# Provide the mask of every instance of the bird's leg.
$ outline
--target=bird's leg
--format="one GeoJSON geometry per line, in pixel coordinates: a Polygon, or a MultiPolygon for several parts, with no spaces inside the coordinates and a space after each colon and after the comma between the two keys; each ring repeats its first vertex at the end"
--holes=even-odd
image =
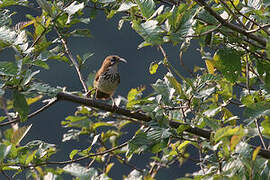
{"type": "Polygon", "coordinates": [[[84,96],[91,98],[91,93],[97,89],[95,88],[93,88],[86,93],[85,94],[84,96]]]}

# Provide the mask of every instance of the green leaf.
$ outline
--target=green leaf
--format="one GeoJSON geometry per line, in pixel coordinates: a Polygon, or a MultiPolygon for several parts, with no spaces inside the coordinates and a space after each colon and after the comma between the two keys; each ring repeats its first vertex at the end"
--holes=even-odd
{"type": "Polygon", "coordinates": [[[25,96],[18,91],[19,90],[14,90],[13,93],[13,100],[14,98],[13,104],[14,110],[19,113],[19,114],[21,121],[23,121],[27,120],[27,118],[29,111],[29,107],[26,100],[25,96]]]}
{"type": "Polygon", "coordinates": [[[32,124],[28,126],[25,126],[21,127],[14,132],[13,132],[11,140],[11,143],[15,144],[16,146],[19,145],[19,144],[22,140],[27,134],[31,128],[32,126],[32,124]]]}
{"type": "Polygon", "coordinates": [[[29,69],[28,69],[24,77],[23,83],[22,83],[24,86],[28,84],[34,76],[40,72],[40,70],[35,71],[33,72],[29,69]]]}
{"type": "Polygon", "coordinates": [[[17,67],[14,63],[10,62],[3,61],[1,62],[0,63],[0,75],[5,76],[15,76],[17,73],[17,67]]]}
{"type": "Polygon", "coordinates": [[[74,149],[69,155],[70,159],[72,160],[75,155],[80,151],[76,149],[74,149]]]}
{"type": "Polygon", "coordinates": [[[2,9],[4,10],[0,10],[0,24],[1,28],[3,26],[10,25],[12,22],[11,16],[15,13],[10,13],[10,10],[6,9],[2,9]]]}
{"type": "Polygon", "coordinates": [[[244,134],[244,128],[243,130],[242,126],[236,127],[234,128],[230,126],[225,126],[227,127],[221,128],[218,130],[216,132],[214,136],[215,143],[216,142],[217,142],[223,138],[226,137],[235,135],[239,135],[244,134]]]}
{"type": "Polygon", "coordinates": [[[74,37],[91,37],[92,36],[90,30],[88,29],[75,29],[74,31],[70,32],[70,35],[74,37]]]}
{"type": "Polygon", "coordinates": [[[129,1],[125,1],[127,2],[122,3],[118,9],[117,11],[120,12],[127,11],[131,8],[135,6],[137,6],[137,5],[129,1]]]}
{"type": "Polygon", "coordinates": [[[97,178],[98,174],[97,170],[96,170],[93,168],[87,168],[80,165],[76,163],[71,163],[73,164],[66,165],[63,169],[66,173],[71,174],[73,176],[77,177],[81,180],[86,180],[93,179],[97,178]]]}
{"type": "Polygon", "coordinates": [[[160,63],[152,62],[150,65],[149,70],[150,74],[155,74],[158,68],[159,64],[160,63]]]}
{"type": "Polygon", "coordinates": [[[69,5],[69,6],[64,9],[65,12],[68,13],[69,16],[72,16],[73,15],[84,8],[84,2],[80,3],[79,3],[76,1],[74,1],[74,2],[69,5]]]}
{"type": "Polygon", "coordinates": [[[99,3],[107,4],[108,3],[112,3],[116,1],[117,0],[98,0],[99,3]]]}
{"type": "Polygon", "coordinates": [[[142,13],[142,15],[148,19],[150,17],[151,17],[155,10],[154,11],[155,7],[155,2],[152,0],[135,0],[139,7],[142,13]]]}
{"type": "Polygon", "coordinates": [[[67,130],[69,131],[63,135],[62,142],[65,142],[71,140],[79,140],[79,136],[81,133],[79,130],[75,129],[69,129],[71,130],[67,130]]]}
{"type": "Polygon", "coordinates": [[[9,28],[5,26],[1,26],[3,27],[0,27],[0,48],[4,48],[8,46],[9,46],[15,42],[17,35],[17,33],[13,30],[12,30],[9,28]]]}
{"type": "Polygon", "coordinates": [[[0,143],[0,161],[2,162],[10,152],[12,145],[8,145],[8,146],[2,143],[0,143]]]}
{"type": "Polygon", "coordinates": [[[140,24],[140,22],[134,21],[132,23],[132,27],[137,33],[143,37],[145,41],[152,44],[153,45],[157,45],[163,43],[163,35],[164,31],[159,27],[158,23],[159,22],[154,20],[150,20],[140,24]]]}
{"type": "Polygon", "coordinates": [[[181,85],[175,78],[173,75],[168,73],[166,76],[172,86],[176,91],[177,94],[179,95],[183,95],[183,93],[181,85]]]}
{"type": "Polygon", "coordinates": [[[47,84],[41,83],[33,83],[27,91],[26,93],[32,95],[32,96],[35,95],[46,95],[50,97],[55,97],[57,94],[58,93],[62,91],[62,89],[58,87],[59,88],[56,88],[52,87],[47,84]]]}
{"type": "Polygon", "coordinates": [[[234,49],[225,47],[218,50],[215,54],[213,58],[215,62],[215,67],[219,70],[221,71],[225,78],[232,82],[235,82],[239,76],[241,72],[241,54],[237,51],[234,49]]]}
{"type": "Polygon", "coordinates": [[[265,115],[269,116],[270,114],[270,103],[266,102],[259,102],[257,103],[249,104],[247,107],[244,112],[244,116],[248,118],[244,120],[244,122],[251,123],[256,119],[260,118],[261,116],[265,116],[265,115]]]}
{"type": "Polygon", "coordinates": [[[46,0],[36,0],[36,1],[41,8],[50,15],[52,15],[52,5],[46,0]]]}

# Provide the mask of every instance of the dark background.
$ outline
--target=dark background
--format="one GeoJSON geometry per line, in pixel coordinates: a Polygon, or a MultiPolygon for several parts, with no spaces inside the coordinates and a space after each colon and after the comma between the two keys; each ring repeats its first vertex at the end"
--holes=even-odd
{"type": "MultiPolygon", "coordinates": [[[[135,31],[131,29],[130,25],[127,21],[119,32],[117,28],[121,15],[118,15],[109,20],[107,20],[103,12],[98,12],[97,18],[91,21],[89,25],[82,25],[82,27],[90,29],[93,38],[73,38],[68,40],[68,45],[74,55],[82,55],[88,52],[95,53],[87,62],[82,71],[85,80],[89,73],[98,70],[102,62],[107,55],[116,54],[126,59],[129,63],[120,65],[121,83],[114,97],[121,96],[126,97],[131,88],[135,88],[141,85],[146,85],[145,95],[152,91],[150,85],[163,76],[166,71],[165,67],[159,67],[157,74],[149,75],[149,66],[152,61],[159,61],[163,59],[161,52],[155,47],[146,47],[138,50],[137,47],[143,40],[135,31]]],[[[28,120],[26,124],[32,124],[32,128],[21,144],[23,145],[30,141],[39,139],[49,143],[56,144],[59,151],[55,156],[55,160],[69,160],[68,154],[74,149],[82,149],[88,147],[91,142],[87,137],[82,137],[79,142],[75,141],[69,141],[62,144],[62,136],[68,129],[62,128],[60,123],[69,115],[73,115],[76,110],[77,105],[69,102],[59,102],[37,116],[28,120]]],[[[67,91],[81,91],[82,87],[74,68],[64,63],[54,60],[49,60],[50,69],[41,72],[38,77],[50,85],[55,86],[67,87],[67,91]]],[[[156,178],[159,179],[173,179],[184,176],[187,173],[191,173],[199,168],[191,161],[187,161],[180,168],[178,164],[174,164],[170,169],[161,169],[156,178]]],[[[188,51],[184,53],[183,59],[187,67],[191,69],[196,65],[204,68],[204,64],[197,49],[198,47],[196,42],[192,42],[188,51]]],[[[178,55],[179,51],[179,46],[166,45],[164,47],[168,55],[168,59],[181,74],[186,77],[191,76],[183,68],[180,64],[178,55]]],[[[118,164],[113,167],[109,175],[114,179],[122,179],[123,175],[127,175],[132,169],[124,165],[118,164]]],[[[12,17],[14,23],[27,20],[24,14],[39,15],[39,13],[25,8],[11,7],[20,12],[12,17]]],[[[132,162],[142,168],[149,162],[149,154],[133,157],[132,162]]],[[[1,53],[0,60],[12,60],[12,50],[8,49],[1,53]]],[[[129,126],[126,138],[132,137],[134,131],[136,131],[135,126],[129,126]]],[[[191,150],[191,157],[196,158],[196,152],[191,150]]]]}

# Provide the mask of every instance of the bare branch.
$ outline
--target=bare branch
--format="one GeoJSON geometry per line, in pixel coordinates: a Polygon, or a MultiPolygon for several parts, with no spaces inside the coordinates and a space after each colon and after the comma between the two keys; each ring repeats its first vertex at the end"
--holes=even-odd
{"type": "Polygon", "coordinates": [[[71,62],[74,66],[76,70],[80,81],[82,85],[85,92],[86,94],[88,91],[88,89],[86,84],[83,79],[83,77],[80,71],[79,66],[76,60],[73,56],[69,48],[68,48],[66,39],[61,35],[57,28],[55,28],[58,35],[64,47],[65,51],[69,58],[71,62]]]}

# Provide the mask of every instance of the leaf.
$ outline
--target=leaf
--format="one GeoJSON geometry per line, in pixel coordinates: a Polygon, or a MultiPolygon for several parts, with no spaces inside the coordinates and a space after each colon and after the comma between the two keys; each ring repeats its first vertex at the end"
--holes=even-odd
{"type": "Polygon", "coordinates": [[[120,12],[127,11],[131,8],[135,6],[137,6],[137,5],[129,1],[125,1],[125,2],[121,4],[117,11],[120,12]]]}
{"type": "Polygon", "coordinates": [[[16,39],[17,35],[17,33],[13,30],[12,30],[9,28],[5,26],[1,26],[3,27],[0,27],[0,48],[4,48],[14,43],[16,39]]]}
{"type": "Polygon", "coordinates": [[[245,122],[252,123],[254,120],[260,118],[262,116],[268,115],[269,117],[270,113],[270,103],[266,102],[259,102],[257,103],[249,104],[245,109],[243,114],[245,115],[243,116],[248,118],[243,121],[245,122]]]}
{"type": "Polygon", "coordinates": [[[236,127],[234,128],[230,126],[226,126],[226,127],[218,129],[215,134],[214,137],[215,142],[217,142],[223,138],[226,137],[236,135],[241,135],[241,137],[244,133],[244,128],[243,130],[242,126],[236,127]]]}
{"type": "Polygon", "coordinates": [[[214,107],[209,109],[202,114],[208,117],[212,117],[216,115],[216,114],[222,110],[222,107],[221,106],[217,107],[214,107]]]}
{"type": "Polygon", "coordinates": [[[209,74],[214,74],[215,70],[214,68],[214,64],[213,60],[205,60],[205,63],[209,74]]]}
{"type": "Polygon", "coordinates": [[[89,29],[75,29],[74,31],[70,32],[70,35],[74,37],[92,37],[91,33],[89,29]]]}
{"type": "Polygon", "coordinates": [[[69,154],[69,158],[72,160],[75,155],[80,151],[76,149],[75,149],[69,154]]]}
{"type": "Polygon", "coordinates": [[[154,20],[150,20],[143,23],[138,23],[140,22],[134,21],[132,23],[132,27],[139,35],[143,37],[143,38],[147,43],[151,43],[153,45],[157,45],[162,43],[163,41],[163,31],[158,25],[158,21],[154,20]]]}
{"type": "Polygon", "coordinates": [[[11,150],[12,145],[8,145],[8,146],[2,143],[0,143],[0,161],[3,162],[3,161],[10,152],[11,150]]]}
{"type": "Polygon", "coordinates": [[[1,62],[0,63],[0,75],[5,76],[15,76],[17,73],[17,67],[14,63],[10,62],[3,61],[1,62]]]}
{"type": "Polygon", "coordinates": [[[154,12],[155,6],[155,2],[152,0],[135,0],[139,7],[141,11],[143,16],[147,18],[150,18],[154,12]]]}
{"type": "Polygon", "coordinates": [[[176,91],[178,95],[183,95],[183,91],[181,85],[172,74],[167,73],[166,77],[169,81],[170,83],[176,91]]]}
{"type": "Polygon", "coordinates": [[[27,134],[31,128],[32,126],[32,124],[28,125],[30,126],[25,126],[21,127],[14,132],[13,132],[11,140],[11,143],[15,144],[16,146],[19,145],[19,144],[22,140],[27,134]]]}
{"type": "Polygon", "coordinates": [[[52,15],[52,5],[47,2],[49,1],[45,0],[36,0],[36,1],[41,8],[48,13],[50,14],[48,15],[52,15]]]}
{"type": "Polygon", "coordinates": [[[235,82],[239,76],[241,72],[241,54],[237,51],[231,48],[230,48],[224,47],[226,48],[219,49],[215,54],[213,58],[213,59],[215,62],[215,67],[219,70],[221,71],[225,78],[232,82],[235,82]]]}
{"type": "Polygon", "coordinates": [[[40,99],[44,96],[40,95],[32,98],[27,98],[26,100],[28,105],[30,105],[40,100],[40,99]]]}
{"type": "Polygon", "coordinates": [[[34,76],[40,72],[40,70],[35,71],[33,72],[29,69],[28,69],[24,77],[23,84],[24,86],[28,84],[34,76]]]}
{"type": "Polygon", "coordinates": [[[78,140],[79,139],[80,131],[76,129],[69,129],[71,130],[67,130],[69,131],[63,135],[62,142],[65,142],[71,140],[78,140]]]}
{"type": "Polygon", "coordinates": [[[112,3],[116,1],[117,0],[98,0],[99,3],[107,4],[108,3],[112,3]]]}
{"type": "Polygon", "coordinates": [[[19,113],[20,118],[22,122],[26,120],[27,120],[27,118],[29,111],[29,107],[26,100],[25,96],[18,91],[19,90],[14,90],[13,93],[13,100],[14,98],[13,104],[14,110],[19,113]]]}
{"type": "Polygon", "coordinates": [[[52,87],[47,84],[41,83],[35,83],[31,84],[31,85],[27,91],[28,94],[35,95],[36,92],[36,95],[46,95],[50,97],[55,97],[57,94],[58,93],[62,91],[62,89],[58,87],[59,88],[56,88],[52,87]]]}
{"type": "Polygon", "coordinates": [[[159,64],[160,63],[152,62],[150,65],[149,70],[150,74],[155,74],[158,68],[159,64]]]}
{"type": "Polygon", "coordinates": [[[261,146],[260,146],[256,147],[256,148],[253,152],[252,156],[252,160],[255,161],[256,158],[259,152],[260,152],[261,146]]]}
{"type": "Polygon", "coordinates": [[[113,166],[114,166],[114,163],[110,163],[106,166],[105,173],[106,174],[108,174],[113,166]]]}
{"type": "Polygon", "coordinates": [[[71,174],[73,176],[77,177],[81,180],[85,180],[94,179],[98,176],[98,171],[93,168],[86,168],[76,163],[71,163],[73,164],[66,165],[63,169],[65,172],[71,174]]]}
{"type": "Polygon", "coordinates": [[[128,103],[126,105],[127,108],[131,108],[135,105],[140,103],[141,101],[139,99],[142,94],[142,93],[145,89],[145,87],[141,87],[139,88],[132,88],[129,92],[127,97],[128,101],[128,103]]]}
{"type": "Polygon", "coordinates": [[[69,5],[69,6],[64,9],[65,12],[68,13],[69,16],[73,15],[84,8],[84,2],[80,3],[79,3],[76,1],[74,1],[74,2],[69,5]]]}

